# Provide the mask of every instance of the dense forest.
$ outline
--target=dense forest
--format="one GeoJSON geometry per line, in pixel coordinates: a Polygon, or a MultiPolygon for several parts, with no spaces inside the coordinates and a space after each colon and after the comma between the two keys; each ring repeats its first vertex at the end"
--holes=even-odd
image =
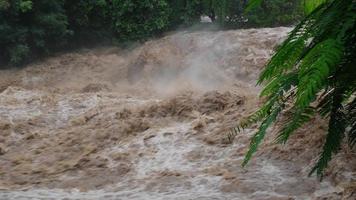
{"type": "Polygon", "coordinates": [[[209,16],[213,22],[223,28],[269,27],[293,24],[301,18],[302,14],[300,1],[296,0],[285,1],[281,0],[268,0],[263,2],[262,6],[256,8],[247,13],[244,12],[247,0],[147,0],[143,1],[133,0],[81,0],[77,1],[61,0],[0,0],[0,63],[5,64],[18,65],[27,62],[37,56],[46,54],[60,50],[76,47],[85,44],[95,44],[105,42],[123,45],[129,41],[141,41],[153,36],[158,36],[165,31],[174,30],[179,27],[192,25],[199,22],[202,15],[209,16]]]}

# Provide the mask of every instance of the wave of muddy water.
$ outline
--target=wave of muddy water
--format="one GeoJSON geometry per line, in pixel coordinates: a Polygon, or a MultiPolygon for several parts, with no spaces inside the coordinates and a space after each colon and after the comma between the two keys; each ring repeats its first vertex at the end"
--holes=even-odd
{"type": "Polygon", "coordinates": [[[130,50],[123,50],[111,47],[86,50],[58,55],[30,65],[22,69],[1,70],[0,78],[0,199],[186,199],[264,199],[355,199],[355,157],[350,149],[344,148],[331,164],[323,182],[307,175],[323,144],[322,137],[325,133],[325,122],[317,118],[296,133],[286,146],[274,145],[272,136],[265,142],[247,168],[239,167],[254,129],[243,131],[231,144],[226,137],[226,131],[240,119],[255,110],[260,103],[258,96],[259,89],[254,86],[259,72],[272,53],[275,46],[283,40],[290,28],[272,28],[214,32],[204,31],[175,33],[159,39],[147,42],[141,46],[130,50]]]}

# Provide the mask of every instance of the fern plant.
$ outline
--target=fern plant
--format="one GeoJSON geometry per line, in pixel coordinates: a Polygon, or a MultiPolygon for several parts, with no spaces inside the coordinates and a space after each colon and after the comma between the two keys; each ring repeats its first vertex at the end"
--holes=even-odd
{"type": "MultiPolygon", "coordinates": [[[[266,84],[260,95],[267,99],[263,106],[253,114],[240,122],[230,133],[229,138],[231,139],[242,129],[256,123],[260,123],[259,129],[251,139],[250,147],[246,155],[242,165],[245,166],[251,158],[264,138],[268,128],[280,119],[284,119],[283,124],[279,131],[276,139],[277,143],[285,143],[296,130],[311,119],[314,115],[318,114],[328,119],[328,133],[320,157],[311,171],[310,175],[316,172],[318,177],[322,178],[323,173],[332,157],[340,148],[343,141],[347,141],[352,149],[356,143],[356,102],[355,98],[356,82],[356,0],[314,0],[305,2],[305,10],[307,15],[289,34],[288,38],[281,44],[260,75],[258,84],[266,84]],[[279,117],[285,113],[289,113],[287,117],[279,117]]],[[[262,0],[251,0],[247,9],[248,10],[259,4],[262,0]]]]}

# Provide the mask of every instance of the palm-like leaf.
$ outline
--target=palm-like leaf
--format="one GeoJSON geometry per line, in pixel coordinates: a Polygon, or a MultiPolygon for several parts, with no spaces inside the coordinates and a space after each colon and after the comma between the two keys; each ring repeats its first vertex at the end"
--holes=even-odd
{"type": "MultiPolygon", "coordinates": [[[[321,177],[333,154],[337,153],[346,133],[351,148],[356,144],[356,105],[355,101],[356,79],[356,0],[314,0],[304,1],[306,12],[310,14],[295,27],[283,44],[279,46],[276,52],[262,72],[258,81],[259,84],[267,83],[260,95],[266,98],[266,102],[258,111],[240,122],[230,135],[231,140],[241,129],[255,123],[262,122],[257,132],[252,138],[249,149],[242,165],[246,165],[266,135],[267,129],[279,119],[279,115],[288,109],[291,114],[284,120],[285,124],[279,131],[276,141],[284,144],[294,131],[310,120],[315,113],[319,113],[325,117],[329,117],[329,126],[326,141],[319,159],[311,173],[315,172],[321,177]],[[313,106],[317,100],[318,106],[313,106]]],[[[260,0],[251,0],[248,5],[253,6],[260,4],[260,0]]]]}

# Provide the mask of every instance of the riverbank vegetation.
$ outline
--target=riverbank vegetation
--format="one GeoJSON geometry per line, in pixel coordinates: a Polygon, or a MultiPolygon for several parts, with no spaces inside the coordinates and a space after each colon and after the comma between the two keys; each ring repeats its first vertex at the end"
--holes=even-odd
{"type": "Polygon", "coordinates": [[[233,28],[266,27],[286,25],[291,25],[295,23],[301,18],[302,14],[298,0],[291,0],[286,3],[282,0],[267,0],[258,8],[244,14],[247,0],[144,0],[81,0],[77,1],[61,0],[0,0],[0,65],[19,65],[31,61],[36,57],[46,55],[64,49],[72,49],[82,45],[104,43],[110,43],[123,44],[134,41],[140,41],[160,35],[166,31],[174,30],[180,27],[189,26],[200,22],[200,16],[209,16],[212,22],[222,28],[233,28]]]}

